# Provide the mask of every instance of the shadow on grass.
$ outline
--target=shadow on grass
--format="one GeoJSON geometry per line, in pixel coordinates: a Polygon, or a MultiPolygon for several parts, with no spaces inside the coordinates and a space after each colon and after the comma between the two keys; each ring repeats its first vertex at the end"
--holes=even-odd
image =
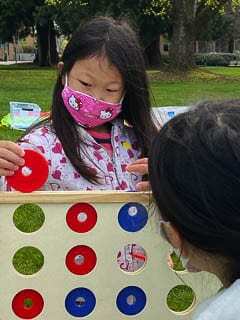
{"type": "Polygon", "coordinates": [[[0,65],[0,70],[14,71],[19,70],[49,70],[56,69],[56,66],[54,67],[47,66],[41,67],[33,63],[22,63],[20,64],[4,65],[0,65]]]}

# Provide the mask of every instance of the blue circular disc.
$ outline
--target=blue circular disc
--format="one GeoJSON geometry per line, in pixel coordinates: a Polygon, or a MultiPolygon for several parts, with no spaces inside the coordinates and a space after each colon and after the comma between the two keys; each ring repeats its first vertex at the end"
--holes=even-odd
{"type": "Polygon", "coordinates": [[[94,310],[96,303],[96,299],[94,294],[89,289],[85,288],[76,288],[69,292],[65,300],[65,307],[69,314],[76,317],[84,317],[88,315],[94,310]]]}
{"type": "Polygon", "coordinates": [[[120,225],[125,231],[132,232],[136,232],[142,229],[146,225],[148,218],[148,213],[146,209],[142,204],[138,203],[130,202],[132,203],[128,203],[121,207],[121,208],[118,215],[118,221],[120,225]]]}
{"type": "Polygon", "coordinates": [[[142,311],[145,308],[146,304],[146,296],[143,290],[138,287],[134,286],[130,286],[121,290],[117,297],[117,301],[116,302],[117,306],[120,311],[121,312],[126,315],[136,315],[142,311]]]}

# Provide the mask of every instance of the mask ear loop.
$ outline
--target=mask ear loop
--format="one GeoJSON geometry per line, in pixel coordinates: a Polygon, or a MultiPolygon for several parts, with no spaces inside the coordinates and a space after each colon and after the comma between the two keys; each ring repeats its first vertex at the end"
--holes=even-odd
{"type": "Polygon", "coordinates": [[[122,103],[125,97],[125,92],[124,92],[120,100],[119,104],[123,104],[122,103]]]}
{"type": "Polygon", "coordinates": [[[66,72],[65,77],[65,83],[64,87],[67,87],[68,85],[68,77],[66,72]]]}

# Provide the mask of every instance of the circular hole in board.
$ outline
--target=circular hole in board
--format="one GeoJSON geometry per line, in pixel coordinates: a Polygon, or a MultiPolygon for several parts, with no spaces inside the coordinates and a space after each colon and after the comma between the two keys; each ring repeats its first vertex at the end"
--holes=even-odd
{"type": "Polygon", "coordinates": [[[127,244],[120,250],[119,251],[117,257],[117,262],[121,270],[127,273],[131,274],[135,274],[141,271],[145,268],[147,261],[147,255],[146,251],[142,247],[137,244],[127,244]]]}
{"type": "Polygon", "coordinates": [[[185,269],[182,263],[181,259],[182,258],[178,256],[174,250],[168,254],[167,258],[167,262],[170,269],[175,272],[180,273],[187,273],[186,267],[185,269]]]}
{"type": "Polygon", "coordinates": [[[13,299],[12,302],[12,309],[16,316],[17,316],[21,319],[33,319],[37,317],[42,311],[44,306],[44,302],[43,298],[40,293],[34,290],[30,289],[24,289],[16,294],[13,299]]]}
{"type": "Polygon", "coordinates": [[[192,288],[186,285],[177,285],[169,291],[168,295],[166,300],[168,309],[175,314],[180,315],[184,315],[190,313],[193,309],[196,303],[196,296],[192,288]]]}
{"type": "Polygon", "coordinates": [[[32,299],[28,298],[24,299],[24,303],[23,301],[24,305],[24,308],[28,309],[32,308],[33,304],[33,303],[32,299]]]}
{"type": "Polygon", "coordinates": [[[144,228],[147,223],[148,219],[148,214],[147,210],[142,204],[138,203],[125,203],[120,209],[118,215],[118,222],[122,229],[128,232],[137,232],[144,228]]]}
{"type": "Polygon", "coordinates": [[[45,216],[43,211],[42,208],[35,204],[23,204],[18,207],[14,212],[13,217],[13,222],[17,229],[22,232],[27,233],[31,233],[36,231],[40,229],[44,223],[45,219],[45,216]]]}
{"type": "Polygon", "coordinates": [[[73,316],[76,317],[83,317],[87,316],[92,313],[96,305],[96,298],[93,292],[90,290],[86,288],[76,288],[69,292],[65,300],[65,307],[68,313],[73,316]]]}
{"type": "Polygon", "coordinates": [[[29,247],[23,247],[16,251],[16,252],[13,257],[12,262],[15,269],[15,270],[21,274],[26,275],[32,275],[36,273],[41,269],[44,264],[44,257],[41,251],[34,247],[29,247]]]}
{"type": "Polygon", "coordinates": [[[145,292],[140,288],[135,286],[130,286],[121,290],[118,295],[116,300],[116,304],[119,311],[124,314],[130,316],[137,315],[141,312],[142,312],[146,305],[147,300],[145,292]]]}
{"type": "Polygon", "coordinates": [[[80,233],[84,233],[88,232],[94,228],[97,222],[97,213],[95,208],[91,205],[87,203],[77,203],[70,207],[67,212],[66,219],[67,224],[70,229],[75,232],[80,233]]]}

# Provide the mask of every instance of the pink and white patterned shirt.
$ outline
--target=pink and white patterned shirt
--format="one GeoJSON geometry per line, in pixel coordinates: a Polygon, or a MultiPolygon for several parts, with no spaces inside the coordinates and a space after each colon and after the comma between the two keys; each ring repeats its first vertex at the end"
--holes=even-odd
{"type": "MultiPolygon", "coordinates": [[[[64,190],[111,190],[136,191],[136,184],[143,179],[141,175],[130,173],[126,171],[126,166],[141,157],[141,151],[139,150],[138,143],[132,128],[124,124],[122,120],[117,119],[113,121],[112,125],[111,138],[113,151],[112,158],[104,147],[96,142],[92,136],[83,128],[79,126],[78,127],[84,142],[80,147],[82,159],[89,167],[96,171],[97,176],[100,177],[100,184],[95,184],[90,182],[80,175],[74,168],[65,154],[61,143],[58,138],[49,125],[45,125],[35,129],[25,136],[20,144],[21,148],[35,150],[43,154],[47,160],[49,165],[49,175],[47,181],[41,190],[53,191],[64,190]]],[[[11,190],[7,186],[7,190],[11,190]]]]}

